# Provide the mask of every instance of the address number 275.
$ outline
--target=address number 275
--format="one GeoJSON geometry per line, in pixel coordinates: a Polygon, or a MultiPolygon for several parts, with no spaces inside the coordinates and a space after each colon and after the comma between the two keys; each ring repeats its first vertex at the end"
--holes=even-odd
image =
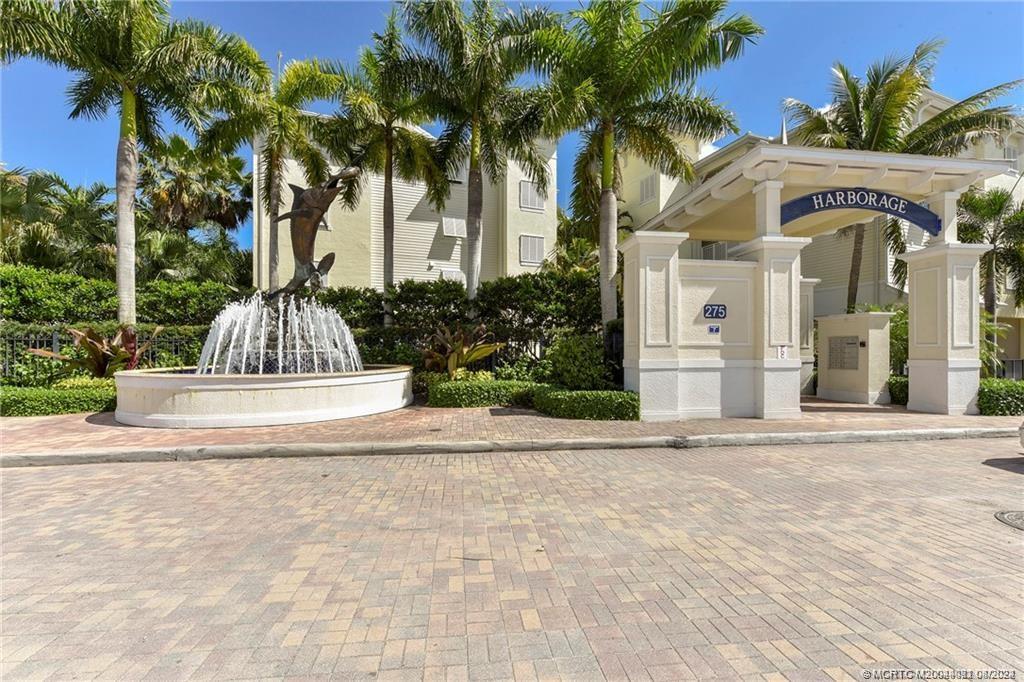
{"type": "Polygon", "coordinates": [[[723,304],[705,304],[703,307],[703,317],[706,319],[725,319],[727,315],[727,307],[723,304]]]}

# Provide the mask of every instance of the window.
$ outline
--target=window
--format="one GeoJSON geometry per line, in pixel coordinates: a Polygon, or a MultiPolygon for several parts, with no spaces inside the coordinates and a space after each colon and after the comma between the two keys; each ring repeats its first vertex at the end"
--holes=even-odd
{"type": "Polygon", "coordinates": [[[640,204],[644,204],[654,200],[656,198],[658,178],[658,174],[652,174],[641,180],[640,189],[640,204]]]}
{"type": "Polygon", "coordinates": [[[545,207],[545,200],[538,190],[536,183],[523,179],[520,183],[520,208],[524,210],[539,211],[543,211],[545,207]]]}
{"type": "Polygon", "coordinates": [[[465,283],[465,274],[459,269],[448,267],[441,267],[439,270],[439,278],[446,280],[453,280],[465,283]]]}
{"type": "Polygon", "coordinates": [[[461,165],[448,179],[450,183],[461,184],[468,182],[468,165],[461,165]]]}
{"type": "Polygon", "coordinates": [[[520,235],[520,264],[525,265],[538,265],[543,262],[545,253],[543,236],[525,235],[520,235]]]}
{"type": "Polygon", "coordinates": [[[728,242],[712,241],[703,241],[701,247],[702,251],[701,258],[704,260],[727,260],[728,246],[728,242]]]}
{"type": "Polygon", "coordinates": [[[1016,170],[1020,170],[1018,154],[1018,149],[1010,144],[1006,144],[1003,148],[1003,156],[1004,160],[1011,161],[1012,168],[1016,170]]]}
{"type": "Polygon", "coordinates": [[[466,223],[465,219],[444,216],[442,219],[442,229],[444,237],[466,238],[466,223]]]}

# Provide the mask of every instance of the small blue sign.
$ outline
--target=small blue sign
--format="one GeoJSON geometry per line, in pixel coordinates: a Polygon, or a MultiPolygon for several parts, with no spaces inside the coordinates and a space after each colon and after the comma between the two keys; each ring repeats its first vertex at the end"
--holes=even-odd
{"type": "Polygon", "coordinates": [[[709,334],[714,335],[719,335],[721,331],[721,328],[719,324],[709,324],[707,327],[709,334]]]}
{"type": "Polygon", "coordinates": [[[727,315],[727,307],[723,304],[705,304],[703,307],[703,315],[704,319],[726,319],[727,315]]]}
{"type": "Polygon", "coordinates": [[[863,209],[885,213],[903,219],[920,227],[931,235],[938,235],[941,230],[941,220],[938,215],[912,200],[888,193],[862,188],[857,188],[824,190],[799,197],[782,204],[780,212],[781,224],[785,224],[805,216],[822,211],[846,209],[863,209]]]}

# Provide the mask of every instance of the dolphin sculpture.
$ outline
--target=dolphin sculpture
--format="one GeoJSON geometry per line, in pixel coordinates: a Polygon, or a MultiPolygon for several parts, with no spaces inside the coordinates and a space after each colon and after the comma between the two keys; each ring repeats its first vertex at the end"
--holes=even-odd
{"type": "Polygon", "coordinates": [[[335,256],[333,252],[326,254],[317,266],[313,265],[315,242],[319,226],[331,203],[345,187],[340,183],[357,177],[361,171],[356,167],[346,167],[323,182],[311,188],[304,188],[288,183],[293,193],[292,209],[276,218],[277,222],[287,219],[291,220],[290,233],[294,262],[294,273],[290,281],[278,290],[268,294],[272,299],[282,294],[293,294],[308,283],[314,291],[322,287],[323,280],[334,263],[335,256]]]}

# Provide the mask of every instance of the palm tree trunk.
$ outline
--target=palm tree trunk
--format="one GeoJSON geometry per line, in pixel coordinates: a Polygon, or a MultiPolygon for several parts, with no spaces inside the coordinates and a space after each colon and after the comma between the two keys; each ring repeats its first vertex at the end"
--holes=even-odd
{"type": "Polygon", "coordinates": [[[272,169],[272,165],[268,164],[266,172],[272,174],[269,195],[269,239],[268,252],[269,274],[269,291],[274,292],[280,288],[279,269],[280,254],[279,245],[279,225],[278,221],[280,198],[280,180],[272,169]]]}
{"type": "Polygon", "coordinates": [[[604,325],[617,318],[618,312],[615,276],[617,271],[617,200],[614,189],[614,130],[611,124],[606,124],[603,135],[601,190],[599,220],[599,248],[600,290],[602,321],[604,325]]]}
{"type": "Polygon", "coordinates": [[[394,238],[395,234],[394,215],[393,182],[393,143],[392,130],[388,129],[385,133],[385,153],[384,176],[383,209],[383,281],[385,293],[384,303],[385,311],[385,326],[390,326],[392,322],[389,292],[394,283],[394,238]]]}
{"type": "Polygon", "coordinates": [[[846,312],[851,313],[855,312],[856,308],[859,284],[859,280],[863,255],[864,240],[866,228],[864,224],[858,224],[855,228],[854,239],[848,285],[846,312]]]}
{"type": "Polygon", "coordinates": [[[482,173],[480,167],[480,143],[478,126],[474,122],[471,132],[471,142],[468,179],[467,215],[466,258],[467,265],[466,278],[467,297],[471,300],[475,299],[479,283],[480,277],[482,254],[482,227],[481,223],[482,211],[482,173]]]}
{"type": "MultiPolygon", "coordinates": [[[[984,306],[990,326],[986,339],[991,349],[996,350],[998,341],[995,325],[997,321],[996,314],[997,301],[996,296],[996,245],[992,244],[993,249],[986,254],[987,266],[985,276],[984,306]]],[[[995,376],[998,368],[998,352],[994,352],[992,359],[992,366],[988,368],[989,376],[995,376]]]]}
{"type": "Polygon", "coordinates": [[[116,280],[118,296],[118,320],[120,325],[134,325],[136,321],[135,260],[135,220],[134,207],[138,176],[138,155],[136,139],[136,103],[134,93],[125,87],[122,96],[121,119],[116,161],[117,250],[116,280]]]}

